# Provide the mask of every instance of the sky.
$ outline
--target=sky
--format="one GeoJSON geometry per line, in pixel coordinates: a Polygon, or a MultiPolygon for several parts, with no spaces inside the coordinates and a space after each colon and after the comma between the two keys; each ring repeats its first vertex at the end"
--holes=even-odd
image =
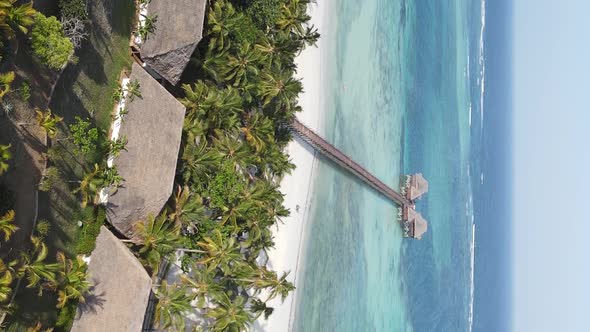
{"type": "Polygon", "coordinates": [[[590,88],[588,82],[590,75],[590,45],[588,37],[590,30],[590,0],[515,0],[513,11],[513,131],[513,288],[513,331],[589,331],[588,312],[590,305],[590,199],[590,106],[590,88]]]}

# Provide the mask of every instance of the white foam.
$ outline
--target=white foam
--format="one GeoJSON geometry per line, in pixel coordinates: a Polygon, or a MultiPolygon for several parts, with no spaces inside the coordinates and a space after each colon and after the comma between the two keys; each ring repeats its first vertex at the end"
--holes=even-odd
{"type": "Polygon", "coordinates": [[[469,126],[471,129],[472,123],[472,104],[470,101],[469,106],[469,126]]]}
{"type": "Polygon", "coordinates": [[[485,43],[484,36],[485,38],[486,16],[486,0],[482,0],[481,5],[481,25],[479,45],[479,62],[482,69],[480,73],[481,77],[480,84],[480,116],[480,127],[483,128],[484,116],[484,106],[485,84],[486,67],[485,64],[485,43]]]}
{"type": "Polygon", "coordinates": [[[468,318],[469,326],[469,331],[472,331],[473,325],[473,320],[474,298],[474,278],[475,256],[475,232],[476,226],[474,223],[472,226],[472,239],[470,251],[471,251],[471,270],[470,293],[470,297],[469,314],[468,318]]]}

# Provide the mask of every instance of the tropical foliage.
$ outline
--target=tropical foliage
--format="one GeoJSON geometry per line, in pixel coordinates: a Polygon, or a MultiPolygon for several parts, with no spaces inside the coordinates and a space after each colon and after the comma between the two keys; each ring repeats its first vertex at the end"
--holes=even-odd
{"type": "Polygon", "coordinates": [[[0,145],[0,175],[7,171],[9,167],[8,161],[11,159],[12,155],[11,150],[10,152],[11,146],[9,145],[0,145]]]}
{"type": "Polygon", "coordinates": [[[81,302],[85,302],[85,294],[89,291],[90,287],[87,274],[87,266],[80,255],[74,260],[70,260],[62,253],[58,253],[57,260],[58,264],[56,286],[58,289],[58,300],[57,307],[62,308],[66,305],[68,301],[75,300],[81,302]]]}
{"type": "Polygon", "coordinates": [[[90,121],[81,119],[80,117],[76,116],[76,122],[70,125],[71,136],[75,145],[77,149],[81,154],[86,155],[91,152],[97,150],[99,147],[99,132],[97,128],[91,125],[90,121]]]}
{"type": "Polygon", "coordinates": [[[61,69],[67,62],[74,51],[74,47],[72,43],[64,34],[63,28],[60,22],[54,17],[47,17],[40,13],[34,13],[34,24],[31,33],[31,40],[33,52],[41,61],[49,67],[55,69],[61,69]]]}
{"type": "Polygon", "coordinates": [[[8,39],[13,39],[18,31],[24,34],[28,34],[28,29],[34,22],[34,16],[36,12],[33,8],[33,3],[31,2],[26,3],[15,6],[16,0],[0,0],[0,29],[8,39]]]}
{"type": "Polygon", "coordinates": [[[8,241],[11,236],[18,228],[15,224],[14,226],[14,220],[15,214],[13,210],[11,210],[7,212],[2,216],[0,216],[0,233],[2,233],[4,238],[4,241],[8,241]]]}
{"type": "Polygon", "coordinates": [[[57,133],[57,124],[61,122],[63,118],[57,115],[53,114],[51,110],[45,110],[47,111],[36,110],[36,121],[39,126],[44,129],[49,137],[54,138],[57,133]]]}
{"type": "Polygon", "coordinates": [[[297,99],[302,89],[301,82],[295,78],[295,56],[305,47],[314,43],[319,36],[313,27],[308,26],[307,0],[276,1],[272,0],[240,1],[217,0],[212,2],[208,15],[206,33],[199,58],[194,61],[200,79],[182,84],[183,94],[180,100],[187,110],[184,126],[183,147],[177,178],[178,188],[166,211],[157,218],[151,218],[137,227],[137,244],[141,246],[140,256],[150,253],[159,258],[182,251],[182,286],[164,284],[159,296],[161,305],[155,318],[162,327],[182,328],[176,317],[191,309],[191,303],[208,317],[208,331],[245,331],[257,317],[272,315],[271,299],[285,300],[294,287],[288,278],[289,272],[277,273],[264,265],[265,251],[274,245],[271,230],[289,212],[283,205],[283,196],[278,189],[279,179],[294,168],[283,150],[291,138],[287,128],[298,110],[297,99]]]}
{"type": "Polygon", "coordinates": [[[0,74],[0,99],[1,99],[10,91],[11,85],[15,78],[15,73],[12,71],[0,74]]]}
{"type": "Polygon", "coordinates": [[[164,280],[159,287],[155,288],[154,292],[158,300],[155,310],[155,319],[162,330],[185,331],[185,316],[192,308],[191,302],[192,300],[187,287],[179,284],[174,284],[170,285],[164,280]]]}

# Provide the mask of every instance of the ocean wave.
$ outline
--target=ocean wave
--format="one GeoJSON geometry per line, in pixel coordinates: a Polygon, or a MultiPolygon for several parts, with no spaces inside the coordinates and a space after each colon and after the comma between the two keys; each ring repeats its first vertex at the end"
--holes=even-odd
{"type": "Polygon", "coordinates": [[[485,62],[485,40],[486,14],[486,0],[482,0],[481,5],[481,24],[479,46],[479,63],[481,67],[480,76],[481,74],[481,79],[479,80],[480,86],[480,127],[483,128],[484,116],[484,106],[485,84],[486,67],[485,62]]]}
{"type": "Polygon", "coordinates": [[[471,129],[472,123],[472,104],[473,103],[469,102],[469,111],[468,109],[469,115],[469,126],[471,129]]]}
{"type": "Polygon", "coordinates": [[[472,233],[471,252],[471,271],[470,292],[470,296],[469,315],[468,319],[469,325],[469,331],[472,331],[473,326],[474,292],[475,287],[474,286],[474,282],[475,248],[475,231],[476,227],[473,223],[472,233]]]}

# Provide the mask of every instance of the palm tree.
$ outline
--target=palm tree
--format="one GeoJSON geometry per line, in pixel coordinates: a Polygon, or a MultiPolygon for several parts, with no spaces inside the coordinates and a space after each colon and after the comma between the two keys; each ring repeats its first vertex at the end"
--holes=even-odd
{"type": "Polygon", "coordinates": [[[187,110],[187,121],[185,121],[185,128],[196,121],[200,121],[204,131],[210,134],[213,130],[222,128],[228,129],[237,127],[238,121],[238,116],[242,111],[242,100],[237,90],[232,88],[223,89],[211,88],[201,81],[199,81],[192,86],[187,84],[183,85],[183,89],[185,93],[185,97],[180,100],[187,110]]]}
{"type": "Polygon", "coordinates": [[[303,45],[307,46],[311,46],[316,44],[320,37],[320,35],[317,29],[314,25],[306,27],[304,34],[302,34],[299,38],[299,40],[303,42],[303,45]]]}
{"type": "Polygon", "coordinates": [[[17,275],[20,277],[26,277],[29,282],[27,288],[39,287],[39,294],[42,293],[43,286],[41,282],[45,282],[53,287],[57,282],[55,273],[59,266],[57,264],[45,262],[48,254],[47,246],[37,237],[31,237],[31,241],[33,245],[32,251],[28,252],[22,252],[19,266],[17,269],[17,275]]]}
{"type": "Polygon", "coordinates": [[[215,298],[215,302],[219,305],[218,306],[208,311],[206,315],[208,317],[214,319],[212,330],[215,331],[244,331],[253,320],[252,316],[245,308],[245,304],[246,300],[241,296],[236,296],[232,301],[226,293],[223,293],[222,295],[215,298]]]}
{"type": "Polygon", "coordinates": [[[15,31],[20,31],[25,34],[28,33],[28,29],[34,22],[34,16],[36,12],[33,8],[33,3],[31,2],[15,7],[14,4],[17,0],[0,0],[0,30],[3,30],[8,39],[12,39],[16,36],[15,31]]]}
{"type": "Polygon", "coordinates": [[[147,221],[138,221],[134,226],[134,233],[133,235],[134,243],[142,247],[138,252],[144,256],[147,262],[153,267],[157,267],[163,256],[168,255],[180,247],[181,239],[179,236],[179,229],[172,222],[168,220],[165,213],[155,218],[150,214],[147,221]]]}
{"type": "Polygon", "coordinates": [[[191,144],[195,144],[197,145],[206,140],[207,136],[207,129],[203,120],[201,119],[190,119],[186,116],[185,118],[183,127],[185,134],[186,132],[187,140],[185,140],[191,144]]]}
{"type": "Polygon", "coordinates": [[[13,267],[9,266],[14,264],[14,262],[8,265],[0,258],[0,303],[7,301],[12,293],[12,283],[14,278],[12,268],[13,267]]]}
{"type": "Polygon", "coordinates": [[[240,249],[234,237],[223,236],[219,230],[220,229],[214,229],[210,237],[204,237],[202,241],[197,242],[197,245],[203,250],[204,256],[198,263],[207,266],[207,270],[210,272],[218,268],[226,274],[228,274],[238,262],[242,261],[242,256],[240,252],[240,249]]]}
{"type": "Polygon", "coordinates": [[[188,113],[198,114],[203,115],[205,112],[202,111],[201,106],[205,101],[209,94],[209,87],[202,81],[200,80],[192,85],[188,84],[183,84],[182,86],[185,96],[179,100],[185,107],[188,113]]]}
{"type": "MultiPolygon", "coordinates": [[[[36,14],[36,10],[33,7],[33,2],[31,1],[17,7],[11,6],[6,15],[6,19],[12,30],[16,30],[20,31],[24,34],[28,34],[28,29],[34,22],[34,15],[36,14]]],[[[13,5],[17,0],[10,0],[13,5]]]]}
{"type": "Polygon", "coordinates": [[[295,165],[290,162],[289,156],[284,153],[276,144],[268,146],[268,148],[262,151],[258,162],[261,168],[271,177],[276,176],[280,178],[286,173],[288,173],[295,168],[295,165]]]}
{"type": "Polygon", "coordinates": [[[183,283],[191,287],[195,295],[196,305],[199,308],[205,308],[207,299],[218,295],[223,292],[223,288],[220,283],[216,282],[214,277],[214,273],[211,273],[197,264],[193,263],[190,268],[188,274],[181,274],[180,278],[183,283]]]}
{"type": "Polygon", "coordinates": [[[198,194],[191,192],[188,186],[182,187],[178,186],[177,192],[174,198],[174,211],[168,215],[168,219],[174,220],[177,228],[186,227],[196,229],[196,224],[200,224],[205,218],[205,210],[202,199],[198,194]]]}
{"type": "Polygon", "coordinates": [[[18,228],[14,223],[15,212],[13,210],[9,210],[7,213],[0,217],[0,232],[4,234],[4,241],[8,241],[11,236],[18,228]]]}
{"type": "Polygon", "coordinates": [[[261,74],[262,78],[259,87],[264,106],[268,105],[276,98],[279,102],[279,106],[282,108],[289,108],[303,90],[300,80],[294,78],[292,72],[288,71],[278,71],[274,73],[266,71],[261,74]]]}
{"type": "Polygon", "coordinates": [[[295,289],[294,285],[286,279],[290,272],[283,272],[280,278],[277,277],[277,273],[274,271],[270,271],[263,267],[263,277],[257,280],[258,282],[257,286],[259,289],[270,288],[270,292],[266,302],[280,295],[282,303],[285,300],[289,293],[295,289]]]}
{"type": "Polygon", "coordinates": [[[222,131],[218,130],[215,137],[213,137],[212,145],[221,158],[229,161],[243,169],[248,165],[251,161],[252,156],[249,148],[245,144],[241,142],[236,138],[228,135],[222,131]]]}
{"type": "Polygon", "coordinates": [[[255,50],[260,53],[264,63],[266,64],[267,68],[272,68],[276,65],[281,63],[281,53],[274,40],[265,37],[260,40],[255,46],[255,50]]]}
{"type": "Polygon", "coordinates": [[[291,34],[281,31],[277,31],[275,34],[262,39],[255,45],[255,49],[261,54],[264,63],[267,69],[272,70],[280,68],[284,68],[293,71],[295,68],[294,61],[295,55],[299,52],[300,44],[296,39],[292,38],[291,34]]]}
{"type": "Polygon", "coordinates": [[[58,308],[63,308],[69,300],[76,300],[83,303],[85,302],[85,296],[91,287],[88,281],[87,265],[83,260],[81,256],[77,256],[75,260],[66,259],[65,255],[61,251],[57,256],[59,268],[57,281],[58,295],[58,308]]]}
{"type": "Polygon", "coordinates": [[[130,101],[134,101],[135,97],[141,98],[143,97],[141,93],[141,87],[139,82],[136,78],[127,84],[126,89],[127,94],[130,101]]]}
{"type": "Polygon", "coordinates": [[[219,85],[225,85],[223,73],[230,56],[231,49],[229,42],[224,48],[217,50],[208,50],[203,59],[199,60],[202,68],[205,73],[210,77],[213,82],[219,85]]]}
{"type": "Polygon", "coordinates": [[[306,5],[302,5],[299,0],[291,0],[287,3],[283,4],[280,18],[277,21],[277,28],[284,31],[294,33],[298,35],[303,35],[305,32],[303,26],[310,20],[310,16],[306,13],[306,5]]]}
{"type": "Polygon", "coordinates": [[[156,30],[156,28],[157,16],[149,15],[142,15],[144,14],[141,15],[144,19],[143,23],[139,26],[138,33],[142,41],[145,42],[150,34],[153,34],[156,30]]]}
{"type": "Polygon", "coordinates": [[[264,149],[266,146],[274,143],[274,126],[272,120],[260,113],[255,113],[255,114],[246,118],[246,125],[241,128],[241,130],[244,135],[247,142],[258,152],[264,149]]]}
{"type": "Polygon", "coordinates": [[[171,328],[175,331],[185,331],[185,317],[187,313],[191,311],[192,307],[191,303],[192,299],[188,289],[184,286],[175,284],[170,285],[164,280],[161,285],[153,290],[158,300],[155,310],[155,321],[159,329],[165,330],[171,328]]]}
{"type": "Polygon", "coordinates": [[[236,55],[230,55],[227,60],[223,65],[221,73],[225,81],[235,87],[239,87],[245,85],[252,77],[256,77],[258,74],[262,59],[260,53],[248,43],[245,43],[239,47],[236,55]]]}
{"type": "Polygon", "coordinates": [[[264,302],[257,298],[253,298],[251,301],[250,306],[250,311],[254,314],[256,315],[254,320],[257,320],[263,313],[265,319],[269,319],[267,318],[273,313],[274,309],[275,308],[269,307],[267,306],[266,302],[264,302]]]}
{"type": "Polygon", "coordinates": [[[253,214],[254,210],[254,203],[245,199],[237,199],[236,201],[230,202],[229,206],[224,206],[222,216],[221,225],[229,224],[231,233],[236,234],[243,230],[238,224],[241,220],[247,219],[253,214]]]}
{"type": "Polygon", "coordinates": [[[94,169],[86,174],[80,183],[78,188],[73,191],[73,193],[81,192],[82,200],[81,204],[84,209],[90,200],[91,201],[96,204],[96,199],[100,190],[101,190],[103,182],[100,176],[101,170],[98,165],[99,164],[94,164],[94,169]]]}
{"type": "Polygon", "coordinates": [[[213,169],[217,168],[220,163],[221,163],[222,157],[215,149],[210,148],[206,142],[201,142],[198,144],[193,144],[191,143],[187,145],[183,153],[182,158],[184,162],[182,167],[182,171],[185,182],[193,178],[197,182],[202,179],[206,179],[213,169]]]}
{"type": "Polygon", "coordinates": [[[12,155],[10,151],[11,146],[10,144],[8,145],[0,145],[0,175],[7,171],[9,167],[8,161],[11,159],[12,155]]]}
{"type": "Polygon", "coordinates": [[[11,85],[15,78],[15,73],[12,71],[0,74],[0,99],[2,98],[10,91],[11,85]]]}
{"type": "Polygon", "coordinates": [[[215,2],[208,15],[208,28],[210,40],[209,45],[209,50],[220,50],[226,48],[229,42],[229,35],[234,29],[237,22],[243,19],[242,14],[238,14],[230,3],[220,0],[215,2]]]}
{"type": "MultiPolygon", "coordinates": [[[[44,112],[40,110],[36,110],[36,124],[44,129],[49,137],[53,138],[57,133],[57,124],[61,122],[63,119],[62,117],[52,114],[51,110],[49,109],[44,112]]],[[[31,125],[34,123],[20,123],[21,126],[31,125]]]]}

